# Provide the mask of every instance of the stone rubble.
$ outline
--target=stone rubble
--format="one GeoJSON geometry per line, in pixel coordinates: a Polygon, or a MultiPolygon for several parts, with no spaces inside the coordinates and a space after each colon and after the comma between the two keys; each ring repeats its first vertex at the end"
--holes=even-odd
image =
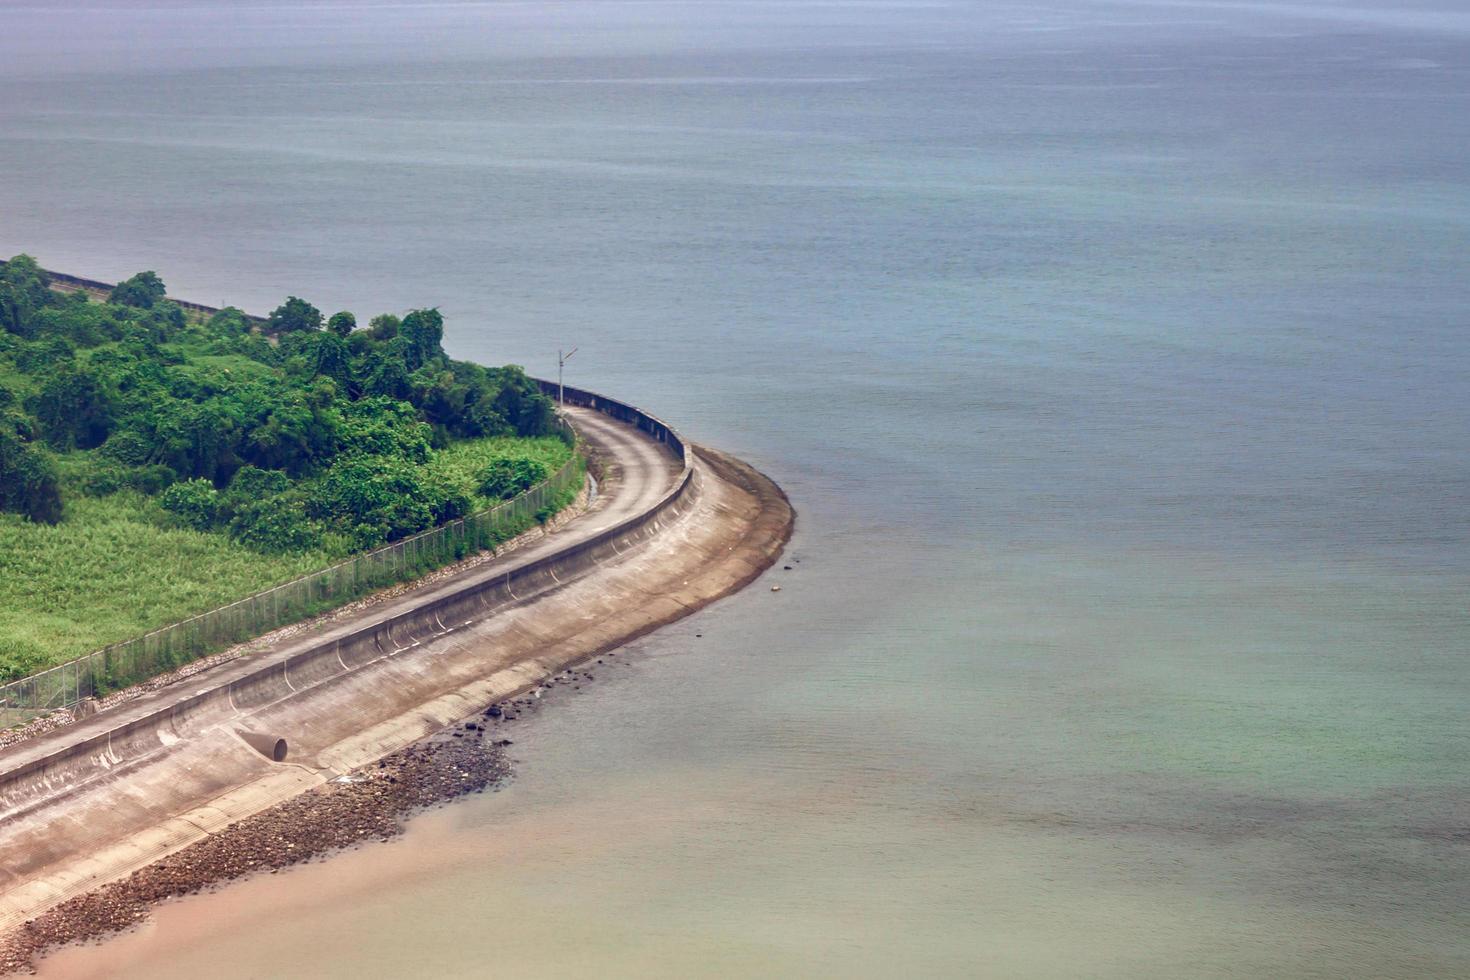
{"type": "Polygon", "coordinates": [[[192,894],[251,874],[270,873],[372,840],[387,841],[402,833],[405,819],[417,811],[499,784],[511,771],[500,744],[483,742],[486,730],[473,720],[393,754],[374,764],[239,822],[133,874],[62,904],[0,938],[0,975],[35,971],[35,963],[45,952],[65,944],[97,939],[138,925],[157,902],[192,894]]]}
{"type": "Polygon", "coordinates": [[[513,770],[503,752],[513,741],[498,735],[500,729],[545,706],[556,691],[580,691],[582,684],[594,682],[593,666],[629,665],[617,649],[551,676],[518,696],[490,705],[477,715],[364,768],[337,777],[325,785],[241,821],[125,878],[63,903],[0,938],[0,976],[32,972],[46,952],[68,944],[98,940],[141,924],[154,904],[203,891],[252,874],[271,873],[376,840],[386,842],[402,833],[406,820],[414,813],[505,782],[513,770]]]}

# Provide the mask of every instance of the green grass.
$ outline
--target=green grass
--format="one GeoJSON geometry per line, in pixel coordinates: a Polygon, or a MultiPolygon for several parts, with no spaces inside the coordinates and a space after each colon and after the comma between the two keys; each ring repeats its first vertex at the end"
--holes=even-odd
{"type": "Polygon", "coordinates": [[[240,355],[229,354],[225,355],[196,355],[191,358],[191,362],[178,367],[179,373],[186,373],[201,381],[210,379],[221,373],[232,376],[234,380],[251,379],[268,377],[273,374],[272,368],[259,362],[240,355]]]}
{"type": "Polygon", "coordinates": [[[26,397],[34,393],[35,389],[34,381],[31,376],[17,369],[12,361],[0,353],[0,389],[6,389],[13,395],[18,402],[23,402],[26,397]]]}
{"type": "MultiPolygon", "coordinates": [[[[477,488],[479,474],[492,460],[503,457],[529,457],[544,463],[549,474],[555,471],[571,457],[571,448],[559,437],[524,438],[505,437],[462,441],[435,452],[428,465],[432,471],[477,488]]],[[[492,506],[501,501],[476,494],[475,510],[492,506]]]]}
{"type": "Polygon", "coordinates": [[[35,671],[237,599],[327,564],[328,556],[318,553],[265,557],[219,534],[162,527],[153,501],[129,490],[102,499],[77,497],[68,501],[65,521],[53,527],[31,523],[15,515],[0,514],[0,662],[35,671]]]}
{"type": "MultiPolygon", "coordinates": [[[[345,555],[323,550],[291,555],[264,555],[234,542],[223,531],[200,532],[173,527],[153,499],[128,489],[98,499],[68,492],[64,520],[54,527],[32,523],[14,514],[0,514],[0,672],[26,675],[198,614],[329,565],[345,555]]],[[[562,440],[552,437],[536,439],[496,438],[466,441],[435,452],[427,465],[473,487],[478,472],[495,456],[531,454],[553,471],[569,458],[572,450],[562,440]]],[[[89,453],[70,453],[58,459],[62,472],[74,478],[93,462],[89,453]]],[[[498,502],[477,497],[475,511],[498,502]]],[[[564,494],[557,506],[564,506],[574,494],[564,494]]]]}

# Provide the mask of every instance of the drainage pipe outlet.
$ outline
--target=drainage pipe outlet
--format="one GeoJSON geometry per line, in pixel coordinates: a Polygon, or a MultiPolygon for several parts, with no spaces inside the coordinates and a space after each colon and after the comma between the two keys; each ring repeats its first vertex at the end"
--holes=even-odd
{"type": "Polygon", "coordinates": [[[286,759],[288,748],[286,740],[277,736],[243,730],[236,730],[239,737],[249,745],[270,760],[277,763],[282,762],[286,759]]]}

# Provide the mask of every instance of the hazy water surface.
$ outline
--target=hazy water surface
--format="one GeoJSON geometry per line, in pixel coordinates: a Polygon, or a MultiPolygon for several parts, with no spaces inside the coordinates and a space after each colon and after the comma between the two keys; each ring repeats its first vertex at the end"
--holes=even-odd
{"type": "Polygon", "coordinates": [[[329,310],[441,305],[453,354],[553,371],[556,346],[580,344],[570,379],[651,407],[699,439],[745,455],[787,486],[800,511],[796,570],[637,644],[630,661],[513,735],[521,773],[508,789],[420,819],[406,840],[166,908],[141,933],[50,961],[52,976],[746,975],[1447,976],[1470,974],[1470,666],[1470,526],[1470,3],[1097,2],[252,4],[0,2],[0,250],[103,279],[157,268],[177,295],[267,310],[294,292],[329,310]]]}

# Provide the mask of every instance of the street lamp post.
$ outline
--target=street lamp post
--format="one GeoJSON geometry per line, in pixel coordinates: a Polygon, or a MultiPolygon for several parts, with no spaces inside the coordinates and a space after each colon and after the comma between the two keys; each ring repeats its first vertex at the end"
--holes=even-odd
{"type": "Polygon", "coordinates": [[[569,351],[563,352],[560,348],[558,352],[558,404],[564,407],[563,369],[565,364],[576,352],[578,348],[574,347],[569,351]]]}

